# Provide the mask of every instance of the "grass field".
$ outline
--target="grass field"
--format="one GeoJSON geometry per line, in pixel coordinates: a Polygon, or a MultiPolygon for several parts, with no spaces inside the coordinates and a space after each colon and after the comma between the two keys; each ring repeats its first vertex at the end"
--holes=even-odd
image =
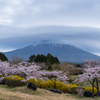
{"type": "Polygon", "coordinates": [[[6,85],[0,85],[0,100],[100,100],[100,97],[89,98],[83,97],[85,98],[82,98],[77,95],[65,93],[61,94],[53,93],[45,89],[39,89],[39,88],[35,91],[33,91],[29,89],[25,86],[22,87],[10,88],[6,85]]]}

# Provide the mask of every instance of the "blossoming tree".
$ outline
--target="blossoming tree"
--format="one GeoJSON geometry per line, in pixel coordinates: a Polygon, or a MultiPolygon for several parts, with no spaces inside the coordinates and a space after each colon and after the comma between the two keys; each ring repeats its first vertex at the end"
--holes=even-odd
{"type": "Polygon", "coordinates": [[[46,77],[42,77],[43,72],[38,70],[41,68],[41,67],[34,64],[34,63],[23,62],[16,64],[12,65],[11,66],[9,62],[6,62],[0,61],[0,75],[4,77],[1,78],[6,78],[10,75],[18,75],[24,77],[24,81],[26,81],[30,79],[42,79],[40,80],[46,79],[46,77]]]}
{"type": "Polygon", "coordinates": [[[11,69],[10,65],[6,60],[5,62],[0,60],[0,76],[5,77],[11,74],[11,69]]]}
{"type": "Polygon", "coordinates": [[[44,76],[51,80],[54,84],[54,88],[56,89],[56,80],[63,81],[61,82],[68,83],[69,82],[69,78],[65,75],[67,74],[62,72],[63,71],[59,71],[55,70],[57,71],[50,71],[52,72],[46,71],[44,72],[44,76]]]}
{"type": "Polygon", "coordinates": [[[23,62],[18,63],[17,65],[13,65],[11,66],[13,69],[12,73],[14,74],[12,75],[18,75],[24,77],[24,80],[22,81],[26,81],[30,79],[36,79],[34,80],[40,79],[41,80],[48,79],[46,77],[42,77],[42,73],[43,75],[45,74],[41,71],[40,70],[41,67],[36,65],[33,63],[23,62]]]}
{"type": "Polygon", "coordinates": [[[83,66],[82,71],[83,69],[83,74],[77,78],[74,82],[79,81],[77,82],[81,82],[85,81],[86,82],[84,83],[89,82],[91,83],[93,88],[92,89],[94,93],[94,86],[97,90],[97,94],[99,97],[99,84],[98,84],[100,81],[99,82],[100,74],[100,60],[94,60],[96,61],[91,60],[87,60],[83,66]]]}
{"type": "Polygon", "coordinates": [[[54,84],[55,84],[55,89],[56,87],[56,80],[62,80],[60,81],[67,82],[68,82],[69,79],[68,78],[66,75],[66,73],[64,73],[61,71],[51,71],[51,72],[43,70],[42,72],[40,69],[41,67],[34,64],[35,63],[21,62],[17,64],[12,65],[11,66],[9,62],[4,62],[0,61],[0,75],[1,75],[5,78],[6,76],[6,78],[10,75],[18,75],[24,77],[24,80],[23,81],[27,82],[27,80],[32,79],[36,79],[34,80],[41,79],[39,80],[51,79],[54,84]],[[52,80],[52,78],[55,79],[55,80],[52,80]]]}

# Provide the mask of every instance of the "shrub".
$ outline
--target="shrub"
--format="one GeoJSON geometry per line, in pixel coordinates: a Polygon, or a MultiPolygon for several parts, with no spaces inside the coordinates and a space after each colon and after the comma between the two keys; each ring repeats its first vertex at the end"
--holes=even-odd
{"type": "MultiPolygon", "coordinates": [[[[60,90],[64,92],[70,92],[70,88],[74,87],[78,87],[77,86],[76,84],[69,84],[67,85],[59,81],[56,81],[56,89],[60,90]]],[[[43,82],[42,85],[43,88],[54,88],[54,85],[52,81],[50,80],[43,82]]]]}
{"type": "Polygon", "coordinates": [[[12,87],[23,86],[27,83],[23,82],[19,81],[21,80],[6,80],[6,82],[7,86],[12,87]]]}
{"type": "Polygon", "coordinates": [[[60,66],[60,70],[65,71],[63,72],[67,72],[68,70],[69,74],[70,75],[77,75],[78,74],[78,70],[77,67],[74,66],[74,64],[64,63],[63,62],[60,66]]]}
{"type": "Polygon", "coordinates": [[[69,84],[69,87],[70,89],[74,87],[79,87],[75,84],[69,84]]]}
{"type": "MultiPolygon", "coordinates": [[[[23,82],[21,82],[24,78],[17,75],[11,75],[10,77],[9,75],[7,79],[6,77],[6,84],[11,87],[20,86],[22,86],[26,84],[23,82]]],[[[46,88],[47,90],[47,88],[51,89],[54,88],[54,83],[50,80],[46,80],[42,81],[39,79],[37,79],[37,82],[35,79],[31,79],[26,82],[32,82],[33,83],[38,87],[42,88],[46,88]]],[[[59,81],[56,81],[56,89],[60,90],[64,92],[71,92],[71,88],[73,87],[77,87],[77,85],[75,84],[68,84],[68,85],[59,81]]]]}
{"type": "MultiPolygon", "coordinates": [[[[54,88],[54,83],[50,80],[40,81],[42,80],[37,79],[37,82],[35,79],[31,79],[29,80],[28,81],[28,82],[32,82],[33,83],[37,86],[41,88],[46,88],[47,90],[47,88],[51,89],[54,88]]],[[[70,92],[70,89],[73,87],[77,87],[77,85],[75,84],[69,84],[67,85],[59,81],[56,81],[56,89],[60,90],[64,92],[70,92]]]]}
{"type": "Polygon", "coordinates": [[[32,82],[33,83],[37,86],[40,87],[42,86],[42,81],[39,79],[37,79],[37,82],[35,79],[31,79],[29,80],[28,81],[28,82],[32,82]]]}
{"type": "Polygon", "coordinates": [[[21,82],[24,78],[17,75],[11,75],[9,76],[7,77],[9,78],[5,78],[6,82],[6,84],[10,87],[22,86],[26,84],[25,82],[21,82]]]}
{"type": "Polygon", "coordinates": [[[60,68],[60,66],[56,63],[55,63],[51,65],[52,69],[55,70],[59,70],[60,68]]]}
{"type": "Polygon", "coordinates": [[[24,78],[17,75],[11,75],[9,76],[7,76],[9,77],[4,79],[6,80],[17,80],[22,81],[24,78]]]}
{"type": "MultiPolygon", "coordinates": [[[[91,91],[92,93],[92,87],[86,87],[85,90],[87,91],[91,91]]],[[[97,90],[98,89],[94,88],[94,94],[97,94],[97,90]]],[[[100,93],[100,89],[99,87],[99,91],[100,93]]]]}
{"type": "Polygon", "coordinates": [[[46,81],[45,80],[42,84],[42,87],[45,88],[54,88],[54,83],[50,80],[46,81]]]}

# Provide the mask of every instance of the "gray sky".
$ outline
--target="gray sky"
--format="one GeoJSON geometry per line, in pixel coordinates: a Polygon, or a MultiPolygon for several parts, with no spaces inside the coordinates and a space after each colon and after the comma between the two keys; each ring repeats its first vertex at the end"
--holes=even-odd
{"type": "Polygon", "coordinates": [[[46,40],[56,40],[61,42],[62,43],[71,44],[76,46],[87,51],[98,54],[100,55],[100,0],[0,0],[0,50],[1,52],[15,49],[24,47],[31,44],[35,41],[46,40]]]}

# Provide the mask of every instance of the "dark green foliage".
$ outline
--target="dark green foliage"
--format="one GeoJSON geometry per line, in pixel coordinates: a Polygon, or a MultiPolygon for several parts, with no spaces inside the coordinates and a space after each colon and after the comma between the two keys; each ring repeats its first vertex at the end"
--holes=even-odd
{"type": "Polygon", "coordinates": [[[8,61],[7,57],[2,53],[0,53],[0,60],[4,61],[8,61]]]}
{"type": "Polygon", "coordinates": [[[49,65],[48,70],[52,70],[52,66],[50,66],[49,65]]]}
{"type": "Polygon", "coordinates": [[[76,67],[81,67],[81,65],[80,64],[76,64],[76,67]]]}
{"type": "Polygon", "coordinates": [[[31,55],[29,58],[29,62],[33,62],[35,58],[35,55],[31,55]]]}
{"type": "Polygon", "coordinates": [[[47,59],[45,55],[41,54],[40,56],[39,54],[35,57],[34,61],[37,62],[46,62],[46,58],[47,59]]]}
{"type": "Polygon", "coordinates": [[[27,83],[23,82],[19,81],[21,80],[6,80],[6,82],[7,86],[12,87],[23,86],[27,83]]]}
{"type": "Polygon", "coordinates": [[[49,52],[47,55],[48,56],[42,55],[44,54],[39,55],[39,53],[37,56],[33,55],[30,56],[29,61],[30,62],[34,62],[32,61],[36,62],[40,62],[40,63],[44,62],[50,66],[51,65],[55,63],[59,64],[60,63],[57,57],[53,57],[49,52]]]}
{"type": "Polygon", "coordinates": [[[53,57],[49,52],[47,55],[47,63],[48,61],[51,65],[55,63],[59,64],[60,63],[57,57],[53,57]]]}

